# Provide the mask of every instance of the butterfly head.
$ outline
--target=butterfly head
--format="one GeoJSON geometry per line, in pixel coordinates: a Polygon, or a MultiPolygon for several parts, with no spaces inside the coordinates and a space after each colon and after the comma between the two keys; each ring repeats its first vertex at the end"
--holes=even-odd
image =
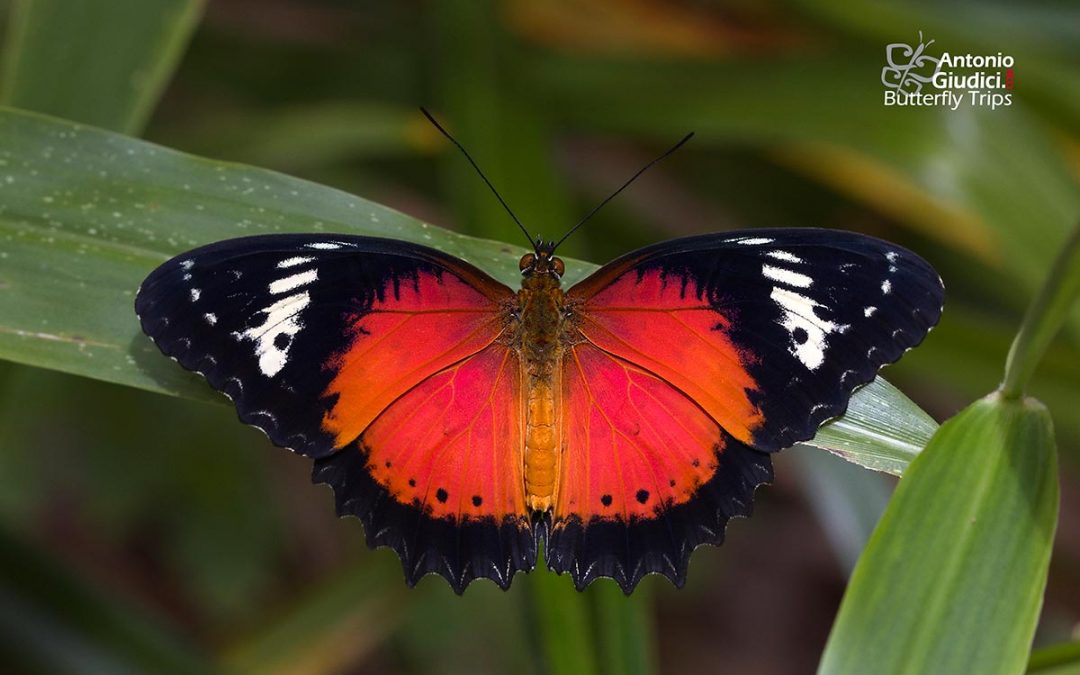
{"type": "Polygon", "coordinates": [[[559,279],[565,272],[565,266],[562,260],[554,255],[554,250],[556,245],[554,241],[545,242],[539,238],[534,243],[534,252],[524,255],[519,262],[519,268],[524,276],[545,275],[552,275],[559,279]]]}

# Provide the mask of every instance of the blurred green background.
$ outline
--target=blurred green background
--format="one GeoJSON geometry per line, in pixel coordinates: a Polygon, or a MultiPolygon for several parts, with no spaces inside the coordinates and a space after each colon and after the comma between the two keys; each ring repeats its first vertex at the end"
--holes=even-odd
{"type": "MultiPolygon", "coordinates": [[[[467,147],[529,228],[555,237],[656,153],[692,130],[696,139],[625,192],[566,244],[565,254],[598,262],[672,236],[743,227],[818,226],[852,229],[888,238],[921,253],[941,271],[948,293],[944,319],[928,340],[885,374],[939,420],[995,387],[1020,316],[1080,209],[1080,9],[1072,4],[791,0],[786,2],[617,0],[358,2],[322,0],[100,1],[131,23],[101,27],[89,1],[0,3],[7,24],[2,85],[5,102],[133,133],[185,152],[254,164],[331,185],[460,232],[518,243],[521,236],[465,162],[423,121],[418,105],[433,109],[467,147]],[[1015,105],[997,110],[885,108],[880,77],[886,43],[916,41],[920,29],[944,51],[1012,54],[1017,60],[1015,105]],[[87,69],[87,88],[145,36],[162,7],[176,20],[157,71],[124,75],[162,83],[137,103],[82,92],[77,112],[57,92],[48,70],[72,56],[104,65],[87,69]],[[15,77],[29,67],[12,56],[25,36],[10,5],[25,13],[59,5],[68,13],[32,81],[15,77]]],[[[224,406],[191,402],[0,361],[0,661],[18,672],[542,673],[546,672],[803,673],[815,668],[850,569],[891,490],[891,480],[801,447],[777,456],[776,484],[759,492],[753,520],[733,523],[725,547],[698,551],[684,591],[651,577],[629,601],[600,581],[580,603],[569,582],[542,571],[518,579],[509,594],[478,582],[460,599],[437,577],[407,591],[393,553],[365,549],[359,524],[335,519],[329,491],[309,484],[309,461],[273,448],[224,406]]],[[[1076,637],[1080,620],[1080,316],[1073,316],[1030,389],[1054,414],[1062,460],[1062,512],[1037,645],[1076,637]]]]}

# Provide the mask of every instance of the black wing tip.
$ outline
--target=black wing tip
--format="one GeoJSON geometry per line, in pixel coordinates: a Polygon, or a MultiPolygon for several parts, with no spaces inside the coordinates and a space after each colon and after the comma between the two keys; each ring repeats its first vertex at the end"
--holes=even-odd
{"type": "Polygon", "coordinates": [[[828,230],[809,230],[820,233],[837,233],[850,235],[853,246],[869,241],[873,246],[874,254],[885,258],[891,279],[903,280],[907,300],[899,305],[881,311],[892,316],[892,327],[888,341],[870,347],[860,367],[846,370],[840,373],[837,390],[823,403],[813,407],[807,415],[803,424],[791,425],[772,435],[765,434],[754,439],[754,446],[772,453],[813,438],[821,426],[844,415],[847,411],[854,392],[872,382],[884,368],[897,362],[909,351],[921,345],[941,319],[945,302],[944,282],[933,266],[919,255],[894,243],[859,233],[828,230]]]}
{"type": "Polygon", "coordinates": [[[399,502],[369,476],[364,466],[363,452],[355,446],[350,446],[335,454],[315,461],[312,473],[312,483],[329,485],[333,493],[336,512],[339,517],[353,516],[362,522],[367,546],[372,549],[387,547],[393,550],[401,560],[406,584],[412,588],[427,575],[442,576],[456,594],[461,595],[475,580],[488,579],[504,591],[509,589],[517,572],[529,572],[534,568],[537,555],[536,534],[526,519],[507,518],[500,522],[484,518],[455,523],[449,520],[432,518],[416,508],[399,502]]]}
{"type": "Polygon", "coordinates": [[[577,590],[583,591],[598,579],[607,578],[617,583],[624,594],[630,595],[645,576],[656,575],[665,577],[677,588],[682,588],[687,581],[690,561],[694,550],[703,545],[719,546],[724,543],[727,525],[734,518],[752,516],[754,495],[758,487],[771,482],[773,476],[770,456],[728,437],[727,444],[720,457],[720,468],[689,502],[669,507],[656,519],[630,521],[594,519],[586,523],[576,516],[564,519],[547,528],[545,555],[548,569],[558,574],[569,574],[577,590]],[[623,549],[622,555],[613,552],[623,549]]]}

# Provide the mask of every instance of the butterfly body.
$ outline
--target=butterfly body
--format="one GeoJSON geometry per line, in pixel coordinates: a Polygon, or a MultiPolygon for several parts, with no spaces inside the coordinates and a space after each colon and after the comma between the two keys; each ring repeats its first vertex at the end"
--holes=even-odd
{"type": "Polygon", "coordinates": [[[931,266],[908,250],[862,235],[828,230],[794,229],[721,233],[665,242],[626,255],[565,290],[560,286],[564,265],[542,241],[520,261],[521,287],[516,292],[471,265],[437,250],[401,241],[342,235],[273,235],[220,242],[175,257],[149,275],[135,299],[143,329],[161,349],[233,399],[242,421],[263,429],[273,442],[314,459],[313,480],[332,486],[338,512],[362,519],[370,546],[391,546],[401,557],[409,584],[432,572],[444,576],[458,593],[481,576],[507,588],[516,572],[534,568],[542,541],[548,567],[571,576],[580,590],[599,577],[613,577],[628,594],[645,574],[660,573],[682,586],[694,547],[721,543],[729,519],[750,514],[754,489],[772,478],[770,453],[812,437],[821,423],[843,412],[852,391],[921,340],[941,314],[942,286],[931,266]]]}
{"type": "Polygon", "coordinates": [[[515,349],[522,364],[523,387],[525,391],[525,428],[523,453],[526,502],[531,511],[548,511],[555,497],[560,449],[560,420],[561,404],[559,370],[563,352],[564,310],[564,295],[558,277],[552,274],[532,274],[525,277],[517,296],[520,308],[521,328],[515,349]]]}

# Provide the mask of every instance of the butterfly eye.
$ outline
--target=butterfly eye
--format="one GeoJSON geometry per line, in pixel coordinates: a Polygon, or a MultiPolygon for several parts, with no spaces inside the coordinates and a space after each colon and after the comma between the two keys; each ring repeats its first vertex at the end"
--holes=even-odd
{"type": "Polygon", "coordinates": [[[560,258],[552,258],[552,267],[556,275],[561,277],[565,272],[565,266],[563,262],[560,258]]]}
{"type": "Polygon", "coordinates": [[[530,268],[535,264],[536,260],[536,256],[532,253],[528,253],[521,258],[519,262],[519,269],[523,272],[530,268]]]}

